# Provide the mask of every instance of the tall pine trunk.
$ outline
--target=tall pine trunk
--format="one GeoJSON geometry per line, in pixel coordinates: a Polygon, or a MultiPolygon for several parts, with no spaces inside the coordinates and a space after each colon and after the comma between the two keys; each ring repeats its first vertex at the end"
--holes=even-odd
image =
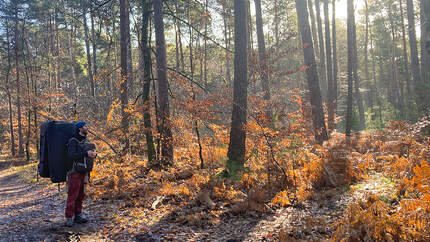
{"type": "Polygon", "coordinates": [[[326,62],[325,64],[326,59],[325,50],[323,31],[321,15],[320,6],[320,0],[315,0],[316,14],[317,23],[318,29],[319,47],[320,51],[320,63],[319,76],[321,81],[320,83],[323,99],[326,98],[327,94],[327,87],[328,89],[327,83],[326,62]]]}
{"type": "Polygon", "coordinates": [[[352,31],[352,32],[353,64],[353,74],[355,94],[359,113],[360,129],[360,130],[364,130],[366,128],[365,123],[365,116],[364,112],[363,99],[360,90],[360,80],[358,74],[358,65],[357,44],[356,29],[355,18],[355,14],[353,10],[351,17],[352,31]]]}
{"type": "Polygon", "coordinates": [[[161,141],[161,165],[163,166],[171,164],[173,161],[173,144],[170,120],[169,99],[168,87],[167,72],[166,47],[165,42],[162,0],[153,0],[154,10],[154,22],[156,42],[156,56],[158,80],[158,88],[159,122],[159,126],[161,141]]]}
{"type": "Polygon", "coordinates": [[[9,27],[10,26],[6,25],[6,29],[7,47],[7,58],[8,62],[6,74],[6,89],[8,101],[9,113],[9,124],[10,134],[11,148],[11,152],[12,156],[16,156],[15,143],[15,137],[13,121],[13,120],[12,97],[10,87],[11,86],[9,78],[10,72],[12,67],[11,62],[10,40],[9,31],[9,27]]]}
{"type": "Polygon", "coordinates": [[[318,73],[316,67],[315,52],[314,54],[311,32],[308,17],[308,13],[307,9],[306,2],[302,0],[296,0],[296,7],[298,18],[299,27],[301,35],[303,47],[304,57],[305,66],[307,67],[306,72],[308,87],[310,92],[312,109],[313,123],[315,139],[321,145],[323,141],[328,140],[327,129],[326,131],[324,112],[323,113],[322,101],[318,77],[318,73]]]}
{"type": "Polygon", "coordinates": [[[150,49],[151,34],[148,30],[149,25],[150,11],[150,0],[142,0],[143,7],[142,16],[142,52],[144,65],[143,82],[143,97],[142,95],[144,106],[144,125],[146,138],[148,162],[149,166],[153,166],[156,159],[156,152],[153,139],[151,119],[150,104],[151,102],[150,98],[151,68],[151,47],[150,49]]]}
{"type": "Polygon", "coordinates": [[[334,129],[334,121],[335,111],[334,107],[335,97],[334,91],[333,74],[331,46],[330,23],[329,19],[329,15],[328,0],[324,0],[323,4],[324,6],[324,11],[325,33],[326,56],[327,77],[328,89],[327,102],[328,100],[328,130],[330,131],[334,129]]]}
{"type": "Polygon", "coordinates": [[[87,21],[87,0],[82,0],[81,5],[82,3],[82,7],[83,13],[82,15],[84,28],[85,44],[86,49],[87,65],[88,77],[88,81],[90,85],[90,89],[91,95],[94,99],[95,97],[95,85],[93,75],[93,74],[90,51],[90,46],[89,33],[87,21]]]}
{"type": "Polygon", "coordinates": [[[234,44],[235,48],[234,57],[234,82],[233,103],[232,118],[230,136],[230,140],[228,150],[227,170],[230,175],[234,175],[240,169],[242,169],[245,161],[245,148],[246,132],[245,127],[247,120],[247,100],[248,74],[247,43],[247,11],[246,0],[234,0],[234,44]]]}
{"type": "Polygon", "coordinates": [[[128,82],[129,78],[128,67],[128,59],[129,35],[129,9],[128,0],[120,0],[120,55],[121,71],[120,90],[121,112],[122,117],[121,124],[123,132],[123,141],[124,143],[123,152],[127,151],[129,147],[128,131],[129,129],[129,114],[125,111],[128,107],[128,82]]]}
{"type": "Polygon", "coordinates": [[[428,84],[430,83],[430,0],[420,0],[420,4],[421,34],[421,71],[423,83],[424,82],[428,84]]]}
{"type": "Polygon", "coordinates": [[[336,0],[333,0],[332,5],[332,32],[333,52],[333,79],[334,99],[334,106],[335,114],[337,109],[338,87],[338,72],[337,53],[337,45],[336,40],[337,42],[336,35],[336,0]]]}
{"type": "Polygon", "coordinates": [[[410,82],[411,82],[409,70],[409,64],[407,50],[406,34],[405,27],[404,15],[403,6],[403,1],[401,0],[399,0],[401,17],[402,27],[402,35],[403,53],[403,57],[405,72],[406,84],[408,96],[412,95],[411,94],[411,87],[410,82]]]}
{"type": "MultiPolygon", "coordinates": [[[[266,52],[266,48],[263,29],[262,15],[261,4],[261,0],[255,0],[256,16],[257,35],[258,45],[259,58],[260,76],[262,84],[262,90],[264,94],[263,99],[269,102],[271,97],[270,93],[270,89],[268,73],[267,59],[266,52]]],[[[266,107],[266,115],[268,120],[271,120],[272,113],[270,107],[266,107]]]]}
{"type": "Polygon", "coordinates": [[[308,2],[308,8],[310,17],[311,25],[312,35],[314,46],[314,50],[316,55],[319,56],[319,47],[317,34],[318,30],[317,31],[315,16],[313,8],[313,4],[312,0],[307,0],[308,2]]]}
{"type": "Polygon", "coordinates": [[[15,60],[16,84],[17,98],[16,102],[17,108],[18,133],[18,155],[21,155],[20,156],[24,154],[23,137],[22,126],[22,121],[21,100],[21,83],[20,78],[19,57],[19,45],[20,47],[19,38],[19,29],[18,8],[18,4],[16,1],[15,3],[15,49],[14,47],[15,53],[15,60]]]}
{"type": "Polygon", "coordinates": [[[347,99],[346,122],[346,130],[345,132],[348,139],[351,135],[352,123],[353,101],[353,65],[354,57],[353,51],[354,45],[353,36],[354,38],[353,31],[353,25],[355,25],[353,0],[347,0],[347,61],[347,74],[348,86],[347,99]]]}
{"type": "Polygon", "coordinates": [[[413,0],[406,0],[407,4],[408,27],[409,37],[409,42],[411,54],[411,67],[412,71],[413,81],[415,88],[417,88],[421,81],[420,74],[421,76],[420,69],[420,68],[418,56],[417,44],[415,26],[415,20],[414,11],[413,0]]]}

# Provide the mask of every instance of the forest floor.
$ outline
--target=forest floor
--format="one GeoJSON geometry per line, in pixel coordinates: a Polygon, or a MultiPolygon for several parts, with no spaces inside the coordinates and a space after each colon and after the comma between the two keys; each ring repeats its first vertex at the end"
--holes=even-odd
{"type": "Polygon", "coordinates": [[[87,199],[84,203],[85,210],[89,217],[89,223],[82,225],[75,225],[71,228],[64,227],[64,206],[66,197],[64,183],[59,187],[46,180],[36,181],[35,175],[37,163],[28,164],[18,160],[0,158],[0,241],[116,241],[120,240],[133,241],[249,241],[308,240],[319,241],[329,239],[334,232],[337,222],[344,216],[344,211],[352,201],[374,194],[380,197],[388,197],[394,191],[394,181],[376,172],[371,173],[368,179],[346,187],[341,187],[316,192],[309,201],[303,202],[300,206],[268,209],[264,212],[250,212],[239,215],[221,215],[218,223],[209,225],[189,224],[177,224],[171,218],[179,213],[180,207],[170,207],[167,212],[162,201],[158,209],[142,208],[138,217],[124,207],[124,200],[95,200],[87,199]],[[120,223],[120,227],[112,228],[119,221],[129,221],[120,223]],[[158,221],[154,223],[148,223],[147,220],[158,221]]]}

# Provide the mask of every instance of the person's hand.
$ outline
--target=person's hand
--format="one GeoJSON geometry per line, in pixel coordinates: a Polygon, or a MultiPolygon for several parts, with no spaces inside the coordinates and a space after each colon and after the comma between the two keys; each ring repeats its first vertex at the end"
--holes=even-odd
{"type": "Polygon", "coordinates": [[[94,158],[98,155],[97,154],[95,151],[91,150],[87,152],[88,156],[88,157],[93,158],[94,158]]]}

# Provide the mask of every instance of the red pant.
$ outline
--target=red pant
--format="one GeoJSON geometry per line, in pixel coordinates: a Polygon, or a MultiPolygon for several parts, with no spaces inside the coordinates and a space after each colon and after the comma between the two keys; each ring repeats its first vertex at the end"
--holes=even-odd
{"type": "Polygon", "coordinates": [[[83,174],[75,172],[69,175],[68,186],[68,194],[67,198],[65,214],[66,218],[70,218],[74,216],[76,212],[77,213],[81,213],[82,211],[82,204],[85,197],[84,188],[84,186],[85,174],[83,174]]]}

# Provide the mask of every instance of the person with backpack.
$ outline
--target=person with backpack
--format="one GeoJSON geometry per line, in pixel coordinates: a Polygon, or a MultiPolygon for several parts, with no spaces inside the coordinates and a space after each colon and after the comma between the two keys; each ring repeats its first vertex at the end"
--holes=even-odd
{"type": "Polygon", "coordinates": [[[74,223],[85,223],[88,221],[85,217],[82,212],[83,207],[82,206],[85,195],[85,186],[89,179],[89,174],[92,169],[94,159],[97,155],[94,144],[89,142],[87,137],[88,131],[88,127],[85,121],[80,121],[74,124],[75,134],[68,142],[67,147],[68,154],[67,171],[67,199],[65,213],[67,227],[72,227],[74,223]]]}

